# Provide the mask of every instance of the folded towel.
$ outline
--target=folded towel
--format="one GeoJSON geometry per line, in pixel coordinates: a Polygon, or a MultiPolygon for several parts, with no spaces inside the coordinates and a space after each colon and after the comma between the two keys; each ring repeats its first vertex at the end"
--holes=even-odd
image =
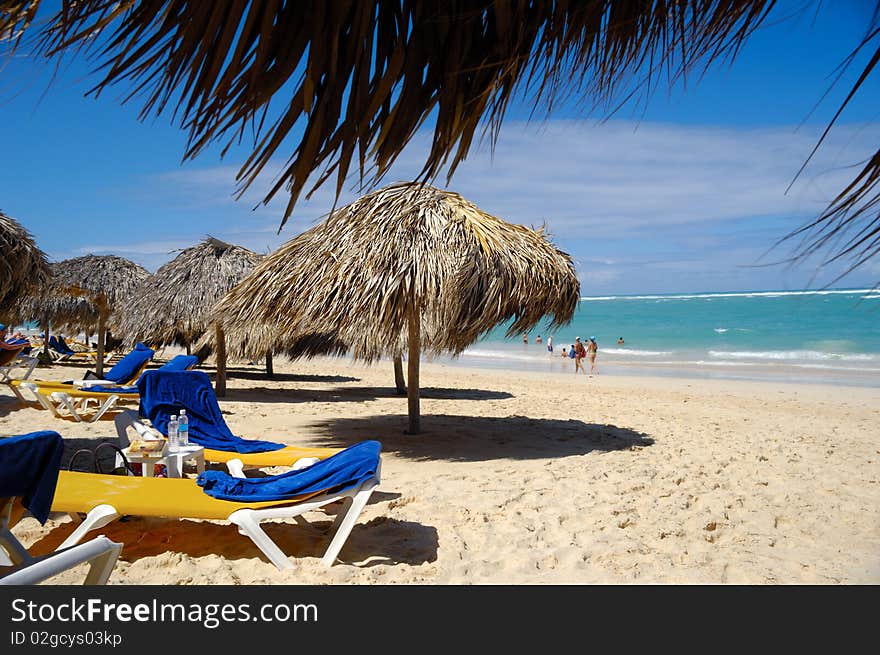
{"type": "Polygon", "coordinates": [[[236,478],[224,472],[211,470],[198,475],[197,482],[207,494],[218,499],[251,502],[282,500],[322,492],[332,493],[356,486],[377,474],[381,445],[378,441],[368,440],[354,445],[328,458],[317,462],[306,468],[263,478],[236,478]]]}
{"type": "Polygon", "coordinates": [[[144,365],[152,359],[154,351],[143,344],[139,342],[132,351],[127,354],[108,371],[103,376],[104,379],[120,384],[131,382],[137,373],[144,365]]]}
{"type": "Polygon", "coordinates": [[[210,449],[229,452],[252,453],[283,449],[285,444],[247,439],[234,435],[224,420],[208,376],[203,371],[169,371],[157,369],[145,372],[136,383],[140,396],[140,416],[149,419],[153,427],[166,436],[170,416],[179,414],[181,409],[185,409],[189,420],[189,441],[210,449]]]}
{"type": "Polygon", "coordinates": [[[181,371],[188,370],[195,366],[198,362],[198,357],[191,355],[181,355],[183,354],[174,356],[171,360],[159,367],[159,370],[163,370],[165,371],[172,370],[181,371]]]}
{"type": "Polygon", "coordinates": [[[138,393],[138,387],[134,386],[121,386],[99,385],[89,386],[82,387],[81,391],[96,392],[100,393],[117,394],[121,393],[128,394],[138,393]]]}
{"type": "Polygon", "coordinates": [[[64,448],[61,436],[55,431],[39,431],[17,436],[0,439],[0,497],[8,498],[14,496],[21,497],[23,504],[41,524],[47,520],[54,495],[64,448]]]}

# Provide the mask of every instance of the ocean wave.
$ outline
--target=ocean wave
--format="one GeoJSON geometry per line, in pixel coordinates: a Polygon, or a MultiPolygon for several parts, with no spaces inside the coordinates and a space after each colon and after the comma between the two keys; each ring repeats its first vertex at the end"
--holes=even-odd
{"type": "Polygon", "coordinates": [[[671,351],[655,351],[619,348],[607,348],[602,352],[614,355],[639,356],[667,356],[672,354],[671,351]]]}
{"type": "Polygon", "coordinates": [[[714,332],[721,334],[725,333],[730,329],[728,328],[713,328],[714,332]]]}
{"type": "Polygon", "coordinates": [[[866,353],[838,353],[806,350],[786,351],[718,351],[710,350],[709,355],[714,358],[725,359],[755,359],[778,360],[825,360],[848,361],[875,361],[880,359],[879,355],[866,353]]]}
{"type": "MultiPolygon", "coordinates": [[[[772,366],[762,362],[729,361],[721,360],[708,361],[704,360],[666,360],[662,361],[639,362],[639,366],[653,366],[686,367],[690,366],[703,367],[724,367],[747,368],[773,370],[772,366]]],[[[870,373],[880,372],[880,368],[856,366],[843,366],[831,364],[792,363],[785,365],[793,368],[816,369],[831,371],[870,373]]]]}
{"type": "Polygon", "coordinates": [[[460,356],[470,356],[479,358],[502,359],[524,361],[534,361],[537,359],[543,359],[545,355],[549,355],[545,349],[541,354],[529,355],[524,355],[515,353],[511,353],[503,351],[481,350],[473,350],[467,349],[460,356]]]}
{"type": "Polygon", "coordinates": [[[778,297],[812,295],[850,295],[869,294],[873,293],[874,289],[856,289],[842,290],[835,290],[774,291],[752,292],[725,292],[713,293],[654,295],[628,295],[610,296],[580,297],[581,301],[633,300],[668,300],[691,299],[706,299],[736,297],[778,297]]]}

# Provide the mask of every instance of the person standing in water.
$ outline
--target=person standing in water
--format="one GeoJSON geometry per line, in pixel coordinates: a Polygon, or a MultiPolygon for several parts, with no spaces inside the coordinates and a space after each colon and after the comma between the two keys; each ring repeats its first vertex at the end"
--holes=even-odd
{"type": "Polygon", "coordinates": [[[596,366],[596,359],[598,348],[597,343],[594,336],[590,336],[586,348],[586,352],[589,356],[590,360],[590,376],[592,377],[593,373],[598,374],[598,370],[596,366]]]}
{"type": "Polygon", "coordinates": [[[547,344],[547,348],[548,352],[552,354],[553,352],[553,339],[552,335],[548,337],[547,344]]]}
{"type": "Polygon", "coordinates": [[[575,354],[575,374],[580,370],[586,373],[586,371],[583,365],[582,361],[587,354],[587,352],[579,337],[577,337],[573,347],[575,354]]]}

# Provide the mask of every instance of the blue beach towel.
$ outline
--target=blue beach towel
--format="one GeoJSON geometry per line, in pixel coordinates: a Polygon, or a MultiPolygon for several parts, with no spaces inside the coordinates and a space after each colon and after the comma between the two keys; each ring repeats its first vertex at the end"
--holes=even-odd
{"type": "Polygon", "coordinates": [[[158,370],[169,371],[181,371],[188,370],[195,366],[198,362],[198,357],[191,355],[177,355],[171,359],[171,360],[159,367],[158,370]]]}
{"type": "Polygon", "coordinates": [[[166,436],[170,414],[178,415],[181,409],[185,409],[189,418],[189,440],[206,448],[228,452],[251,453],[272,451],[284,448],[285,444],[247,439],[234,435],[224,420],[208,375],[201,371],[167,371],[159,369],[145,372],[136,383],[140,396],[140,416],[149,419],[153,427],[166,436]]]}
{"type": "MultiPolygon", "coordinates": [[[[168,362],[158,368],[157,370],[170,371],[185,371],[197,363],[198,358],[194,356],[178,355],[168,362]]],[[[138,386],[132,386],[96,385],[87,387],[87,391],[94,391],[104,393],[139,393],[138,386]]]]}
{"type": "Polygon", "coordinates": [[[20,346],[24,345],[28,346],[21,350],[21,353],[27,355],[32,351],[32,347],[30,347],[30,343],[28,339],[13,338],[11,339],[7,339],[5,343],[10,346],[20,346]]]}
{"type": "Polygon", "coordinates": [[[130,382],[137,372],[141,369],[143,365],[151,360],[155,352],[143,344],[138,342],[133,350],[126,355],[109,370],[105,374],[102,378],[120,384],[130,382]]]}
{"type": "Polygon", "coordinates": [[[209,496],[224,500],[254,502],[290,499],[319,492],[335,492],[356,486],[377,474],[381,444],[377,441],[369,440],[361,442],[306,468],[264,478],[236,478],[223,471],[206,471],[198,476],[197,482],[209,496]]]}
{"type": "Polygon", "coordinates": [[[64,448],[61,436],[55,431],[39,431],[17,436],[0,439],[0,497],[21,497],[23,504],[42,525],[47,520],[54,495],[64,448]]]}
{"type": "Polygon", "coordinates": [[[63,345],[55,335],[51,335],[49,339],[49,343],[50,347],[54,349],[58,353],[66,355],[72,354],[75,352],[65,344],[63,345]]]}
{"type": "Polygon", "coordinates": [[[89,386],[82,389],[84,391],[114,394],[124,393],[127,394],[138,393],[138,387],[134,386],[123,386],[101,385],[94,386],[89,386]]]}

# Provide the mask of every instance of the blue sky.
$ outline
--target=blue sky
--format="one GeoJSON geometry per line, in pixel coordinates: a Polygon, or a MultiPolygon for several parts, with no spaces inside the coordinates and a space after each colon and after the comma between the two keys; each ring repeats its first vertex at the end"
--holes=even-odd
{"type": "MultiPolygon", "coordinates": [[[[574,256],[584,295],[806,288],[828,283],[840,269],[819,269],[815,260],[787,266],[761,266],[787,257],[790,246],[767,252],[773,243],[814,216],[855,174],[851,167],[873,152],[880,139],[880,89],[877,76],[866,84],[794,187],[785,192],[865,61],[860,58],[823,101],[837,67],[857,43],[870,19],[873,2],[852,1],[820,4],[783,3],[732,64],[717,64],[671,89],[661,84],[649,100],[627,105],[605,122],[600,111],[588,116],[568,104],[547,120],[527,121],[530,105],[513,105],[493,154],[487,144],[474,150],[448,184],[443,176],[434,183],[463,194],[487,211],[516,223],[546,227],[554,244],[574,256]]],[[[33,61],[21,50],[0,69],[0,106],[7,156],[0,161],[0,209],[24,223],[54,261],[89,253],[122,255],[153,270],[208,234],[265,253],[314,224],[332,206],[332,184],[300,204],[281,234],[276,234],[286,199],[282,196],[268,206],[257,205],[273,179],[268,171],[242,200],[234,200],[235,174],[247,153],[247,144],[233,149],[222,160],[217,147],[182,165],[186,136],[165,116],[139,123],[137,104],[120,105],[121,88],[90,99],[83,96],[95,79],[86,61],[67,62],[51,85],[52,67],[33,61]]],[[[413,178],[420,170],[430,138],[421,132],[400,158],[384,183],[413,178]]],[[[880,262],[873,261],[843,280],[839,286],[872,286],[880,280],[880,262]]],[[[359,195],[352,184],[340,200],[343,204],[359,195]]]]}

